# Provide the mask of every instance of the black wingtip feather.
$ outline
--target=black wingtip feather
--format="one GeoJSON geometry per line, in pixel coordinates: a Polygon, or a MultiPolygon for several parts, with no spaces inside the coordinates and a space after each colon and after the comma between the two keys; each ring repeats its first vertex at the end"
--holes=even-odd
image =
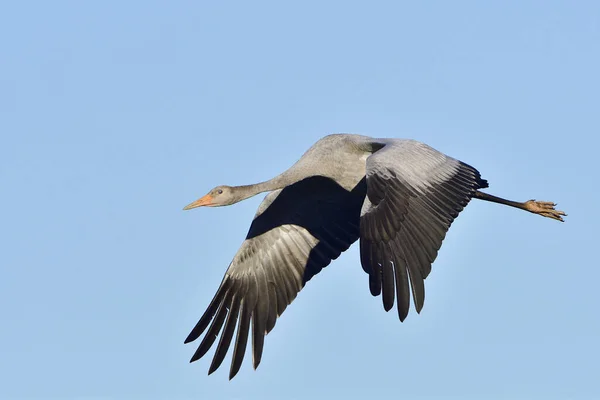
{"type": "Polygon", "coordinates": [[[217,369],[218,369],[225,357],[230,345],[239,315],[240,305],[240,299],[245,293],[244,289],[234,295],[226,322],[214,356],[209,369],[209,375],[217,369]]]}
{"type": "Polygon", "coordinates": [[[213,344],[218,336],[225,321],[225,319],[228,313],[228,305],[231,299],[232,291],[228,290],[219,307],[213,320],[207,332],[196,351],[192,357],[191,362],[195,361],[203,357],[213,344]]]}
{"type": "Polygon", "coordinates": [[[229,381],[238,373],[244,358],[248,338],[249,330],[250,312],[248,309],[248,298],[242,300],[240,315],[238,323],[237,333],[229,376],[229,381]]]}
{"type": "Polygon", "coordinates": [[[395,295],[395,283],[393,267],[392,262],[392,253],[387,242],[381,246],[383,259],[382,272],[382,298],[384,309],[387,312],[392,309],[394,305],[395,295]]]}
{"type": "Polygon", "coordinates": [[[185,344],[192,342],[199,338],[202,333],[206,330],[218,309],[221,304],[221,302],[227,293],[230,285],[229,277],[226,275],[223,280],[216,294],[211,301],[207,309],[184,341],[184,345],[185,344]]]}
{"type": "Polygon", "coordinates": [[[261,361],[264,345],[265,323],[260,316],[257,319],[257,315],[253,315],[252,320],[252,326],[253,330],[252,335],[252,355],[253,367],[256,371],[261,361]]]}

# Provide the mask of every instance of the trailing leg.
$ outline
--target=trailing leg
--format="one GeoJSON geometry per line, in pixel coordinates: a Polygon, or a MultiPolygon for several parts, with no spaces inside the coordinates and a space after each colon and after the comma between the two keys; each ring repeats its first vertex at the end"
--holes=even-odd
{"type": "Polygon", "coordinates": [[[484,192],[476,191],[474,198],[506,205],[528,211],[532,213],[564,222],[562,216],[568,215],[563,212],[555,209],[556,204],[551,202],[531,200],[524,202],[517,202],[508,200],[485,193],[484,192]]]}

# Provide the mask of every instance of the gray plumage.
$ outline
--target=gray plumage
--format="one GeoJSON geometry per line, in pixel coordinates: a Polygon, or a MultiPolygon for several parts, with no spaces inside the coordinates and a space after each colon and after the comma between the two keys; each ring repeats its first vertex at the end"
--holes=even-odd
{"type": "Polygon", "coordinates": [[[416,311],[421,312],[425,299],[424,279],[428,276],[446,233],[453,221],[473,197],[508,205],[559,220],[564,213],[554,210],[553,203],[531,201],[523,203],[513,202],[477,191],[488,186],[475,168],[445,155],[422,143],[413,140],[391,139],[377,139],[358,135],[338,134],[324,137],[316,143],[288,170],[269,181],[253,185],[233,187],[221,185],[187,207],[230,205],[262,192],[270,192],[260,205],[245,240],[228,268],[213,300],[187,338],[186,343],[196,340],[206,332],[191,361],[202,358],[220,336],[209,374],[220,366],[232,342],[234,347],[229,379],[237,374],[242,363],[249,335],[252,330],[252,352],[254,369],[260,364],[265,335],[273,329],[277,319],[310,279],[359,239],[362,269],[369,275],[370,292],[375,296],[381,295],[386,312],[396,304],[400,321],[405,320],[409,310],[411,290],[416,311]]]}

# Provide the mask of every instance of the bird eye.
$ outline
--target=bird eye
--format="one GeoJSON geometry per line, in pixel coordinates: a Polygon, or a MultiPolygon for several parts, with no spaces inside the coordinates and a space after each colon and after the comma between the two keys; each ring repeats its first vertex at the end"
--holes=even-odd
{"type": "Polygon", "coordinates": [[[222,188],[221,190],[220,188],[217,192],[218,194],[222,194],[223,192],[222,188]]]}

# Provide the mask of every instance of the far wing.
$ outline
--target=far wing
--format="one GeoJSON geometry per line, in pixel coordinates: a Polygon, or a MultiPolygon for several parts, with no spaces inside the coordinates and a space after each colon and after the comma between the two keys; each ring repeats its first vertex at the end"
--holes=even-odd
{"type": "Polygon", "coordinates": [[[421,311],[424,301],[424,280],[428,275],[447,231],[453,221],[474,195],[477,189],[487,187],[487,181],[481,179],[479,172],[471,166],[447,156],[422,143],[411,140],[385,140],[383,148],[367,158],[367,195],[361,211],[360,238],[361,264],[370,277],[370,290],[375,297],[381,293],[385,310],[390,311],[396,298],[399,317],[402,322],[408,314],[410,298],[409,283],[412,288],[414,302],[417,312],[421,311]]]}
{"type": "Polygon", "coordinates": [[[251,324],[252,322],[252,347],[254,369],[260,363],[265,335],[274,327],[277,318],[294,299],[305,283],[349,247],[359,237],[359,217],[366,190],[364,179],[350,193],[332,180],[322,177],[311,177],[267,196],[261,205],[244,242],[230,265],[216,294],[208,308],[188,337],[186,343],[197,339],[209,328],[190,362],[200,359],[213,344],[220,333],[220,339],[210,368],[209,375],[220,366],[232,341],[234,331],[237,323],[237,331],[230,373],[230,379],[237,374],[243,360],[251,324]]]}

